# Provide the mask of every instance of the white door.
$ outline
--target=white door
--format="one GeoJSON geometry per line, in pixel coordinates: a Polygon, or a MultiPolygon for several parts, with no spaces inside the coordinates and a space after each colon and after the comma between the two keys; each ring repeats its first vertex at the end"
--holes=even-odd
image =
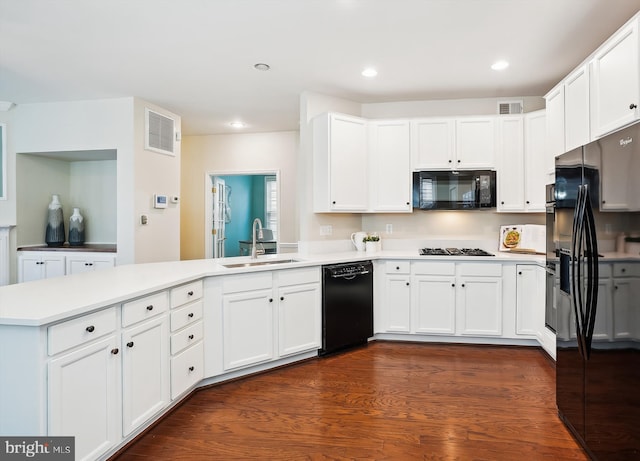
{"type": "Polygon", "coordinates": [[[230,191],[228,190],[224,180],[218,177],[213,177],[213,185],[212,189],[213,199],[213,221],[212,225],[213,249],[213,258],[221,258],[225,256],[224,249],[225,239],[225,225],[227,221],[227,217],[229,212],[228,208],[227,195],[230,191]]]}

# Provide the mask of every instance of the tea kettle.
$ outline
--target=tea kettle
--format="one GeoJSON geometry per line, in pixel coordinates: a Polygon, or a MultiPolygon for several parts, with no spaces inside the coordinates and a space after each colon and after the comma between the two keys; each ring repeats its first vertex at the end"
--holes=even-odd
{"type": "Polygon", "coordinates": [[[356,232],[351,234],[351,240],[354,245],[355,246],[357,251],[365,251],[365,242],[362,240],[367,236],[367,232],[356,232]]]}

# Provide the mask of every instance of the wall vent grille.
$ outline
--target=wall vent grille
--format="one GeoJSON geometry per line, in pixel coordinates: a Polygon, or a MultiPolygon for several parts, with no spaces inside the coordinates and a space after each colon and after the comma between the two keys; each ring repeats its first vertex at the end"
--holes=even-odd
{"type": "Polygon", "coordinates": [[[502,101],[498,102],[498,114],[502,115],[515,114],[519,114],[523,113],[523,101],[519,100],[517,101],[502,101]]]}
{"type": "Polygon", "coordinates": [[[145,149],[156,152],[169,155],[175,155],[175,121],[171,118],[146,108],[145,111],[145,149]]]}

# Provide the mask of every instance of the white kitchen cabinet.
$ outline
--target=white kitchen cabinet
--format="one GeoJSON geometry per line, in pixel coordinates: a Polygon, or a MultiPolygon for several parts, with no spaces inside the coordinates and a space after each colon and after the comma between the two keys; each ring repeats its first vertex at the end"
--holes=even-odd
{"type": "Polygon", "coordinates": [[[232,370],[269,361],[296,353],[320,349],[321,343],[321,309],[320,268],[309,268],[247,274],[225,277],[222,284],[222,330],[223,352],[222,366],[224,371],[232,370]]]}
{"type": "Polygon", "coordinates": [[[564,80],[564,99],[565,131],[565,148],[567,152],[590,142],[590,109],[589,86],[589,70],[587,65],[583,64],[578,68],[564,80]]]}
{"type": "Polygon", "coordinates": [[[273,334],[274,302],[272,288],[223,295],[223,362],[224,370],[230,370],[274,359],[273,344],[273,334]]]}
{"type": "Polygon", "coordinates": [[[65,256],[55,251],[18,251],[18,281],[21,283],[36,280],[61,276],[65,275],[65,256]]]}
{"type": "Polygon", "coordinates": [[[167,406],[170,400],[169,339],[168,321],[165,314],[127,329],[123,332],[122,343],[123,421],[123,436],[130,434],[142,424],[167,406]]]}
{"type": "Polygon", "coordinates": [[[120,372],[121,358],[121,350],[117,326],[117,315],[115,306],[47,327],[47,353],[51,358],[48,363],[48,390],[47,394],[48,410],[47,434],[65,436],[72,435],[76,438],[76,459],[93,459],[107,451],[120,441],[121,433],[121,376],[120,372]]]}
{"type": "Polygon", "coordinates": [[[502,324],[502,264],[489,264],[459,263],[458,268],[458,274],[456,286],[456,304],[457,330],[461,335],[484,336],[501,336],[503,331],[502,324]]]}
{"type": "Polygon", "coordinates": [[[171,366],[171,400],[176,399],[204,378],[204,333],[203,320],[204,310],[202,298],[203,294],[203,281],[199,280],[170,289],[170,303],[171,307],[170,322],[171,335],[170,340],[171,366]]]}
{"type": "Polygon", "coordinates": [[[66,258],[66,274],[69,275],[107,268],[114,267],[115,265],[115,255],[111,254],[97,253],[84,253],[68,252],[66,258]]]}
{"type": "Polygon", "coordinates": [[[455,262],[417,262],[412,264],[411,270],[412,274],[411,288],[412,294],[411,302],[412,314],[412,333],[451,335],[456,334],[456,306],[455,302],[456,296],[455,262]]]}
{"type": "Polygon", "coordinates": [[[491,116],[484,117],[470,117],[419,119],[411,120],[412,140],[411,148],[413,163],[412,168],[416,170],[495,169],[496,134],[495,127],[495,117],[491,116]]]}
{"type": "Polygon", "coordinates": [[[546,204],[545,187],[549,180],[547,164],[548,159],[546,137],[546,111],[542,110],[529,113],[524,115],[524,146],[525,196],[524,211],[533,212],[544,212],[546,204]]]}
{"type": "Polygon", "coordinates": [[[614,341],[625,340],[633,340],[640,337],[640,330],[636,330],[640,322],[640,318],[634,310],[635,301],[640,295],[637,288],[640,284],[640,264],[633,261],[613,263],[613,280],[612,321],[613,337],[614,341]]]}
{"type": "Polygon", "coordinates": [[[55,357],[49,362],[48,371],[48,436],[75,436],[75,460],[91,460],[96,459],[120,442],[121,412],[121,397],[120,352],[119,339],[113,334],[72,352],[55,357]]]}
{"type": "Polygon", "coordinates": [[[598,138],[638,119],[640,115],[638,108],[640,101],[640,80],[638,23],[639,19],[636,17],[620,29],[597,50],[590,63],[591,126],[593,138],[598,138]]]}
{"type": "Polygon", "coordinates": [[[412,170],[447,169],[454,168],[455,158],[455,118],[428,118],[411,120],[411,144],[412,170]]]}
{"type": "Polygon", "coordinates": [[[384,268],[384,283],[381,315],[383,317],[381,330],[385,332],[400,333],[411,333],[411,286],[410,261],[386,261],[384,268]]]}
{"type": "Polygon", "coordinates": [[[370,169],[369,194],[371,201],[369,211],[376,212],[411,212],[412,187],[410,138],[410,125],[408,120],[371,120],[369,124],[369,159],[368,164],[370,169]]]}
{"type": "Polygon", "coordinates": [[[544,326],[545,294],[546,273],[544,268],[536,265],[516,265],[516,271],[517,275],[516,280],[516,335],[524,335],[535,336],[541,331],[544,326]]]}
{"type": "Polygon", "coordinates": [[[361,118],[339,114],[323,114],[313,118],[313,182],[314,212],[365,212],[369,205],[369,192],[368,188],[369,164],[367,141],[367,121],[361,118]]]}
{"type": "Polygon", "coordinates": [[[498,121],[498,160],[497,183],[498,190],[497,211],[504,212],[523,211],[525,207],[525,178],[524,119],[520,114],[513,116],[499,116],[498,121]]]}
{"type": "Polygon", "coordinates": [[[551,173],[555,171],[555,157],[556,157],[566,152],[565,145],[565,88],[562,82],[555,87],[545,96],[546,104],[546,124],[547,146],[547,172],[551,173]]]}
{"type": "Polygon", "coordinates": [[[456,152],[455,168],[466,169],[495,169],[495,162],[496,138],[495,123],[495,117],[466,117],[456,119],[456,142],[455,146],[456,152]]]}
{"type": "Polygon", "coordinates": [[[321,347],[321,294],[319,281],[305,284],[280,287],[277,294],[278,308],[278,352],[281,357],[321,347]]]}

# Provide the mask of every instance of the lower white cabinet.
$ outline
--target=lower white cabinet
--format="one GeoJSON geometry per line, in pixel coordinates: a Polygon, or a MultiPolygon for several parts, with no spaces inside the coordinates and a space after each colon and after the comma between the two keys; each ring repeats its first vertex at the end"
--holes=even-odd
{"type": "Polygon", "coordinates": [[[66,257],[66,275],[70,275],[80,273],[113,267],[115,266],[115,255],[112,255],[100,253],[76,253],[70,252],[66,257]]]}
{"type": "Polygon", "coordinates": [[[295,353],[319,349],[321,345],[321,309],[320,268],[295,269],[228,276],[223,279],[222,286],[222,368],[224,372],[266,362],[295,353]]]}
{"type": "Polygon", "coordinates": [[[502,326],[502,286],[501,265],[490,265],[486,266],[491,272],[485,275],[471,276],[462,276],[458,278],[456,296],[458,317],[457,322],[457,330],[461,335],[480,336],[501,336],[503,331],[502,326]],[[495,276],[491,271],[500,274],[495,276]]]}
{"type": "Polygon", "coordinates": [[[544,326],[544,321],[545,291],[546,273],[543,267],[535,265],[517,265],[516,268],[516,334],[523,335],[536,335],[541,331],[544,326]]]}
{"type": "Polygon", "coordinates": [[[113,334],[70,353],[62,355],[51,360],[48,366],[48,434],[52,436],[75,436],[75,459],[80,461],[96,459],[118,443],[121,437],[121,368],[119,339],[113,334]]]}
{"type": "Polygon", "coordinates": [[[57,252],[47,252],[25,251],[23,252],[18,252],[18,282],[25,282],[61,276],[65,275],[65,256],[57,252]]]}
{"type": "Polygon", "coordinates": [[[123,420],[123,436],[126,436],[169,404],[170,400],[169,379],[169,347],[168,318],[164,315],[158,318],[150,320],[125,330],[122,336],[122,344],[123,420]]]}

